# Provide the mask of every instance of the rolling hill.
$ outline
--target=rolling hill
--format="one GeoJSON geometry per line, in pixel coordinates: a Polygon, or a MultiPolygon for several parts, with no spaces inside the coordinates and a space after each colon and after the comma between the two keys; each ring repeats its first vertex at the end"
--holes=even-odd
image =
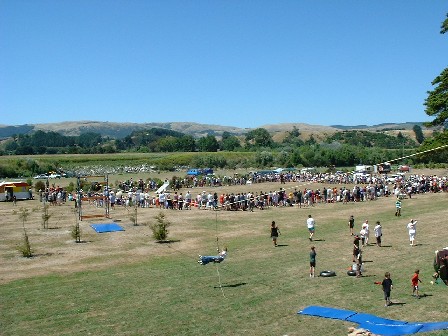
{"type": "MultiPolygon", "coordinates": [[[[88,132],[98,133],[105,137],[116,138],[123,138],[135,131],[153,128],[162,128],[176,131],[191,135],[197,138],[207,135],[221,136],[223,132],[228,132],[237,136],[241,136],[253,129],[249,128],[240,128],[231,126],[213,125],[190,122],[145,123],[126,123],[93,121],[69,121],[65,122],[18,125],[0,125],[0,138],[8,138],[13,135],[28,134],[38,130],[46,131],[53,131],[68,136],[76,136],[88,132]]],[[[345,130],[353,130],[358,129],[372,131],[403,131],[403,133],[411,133],[413,126],[417,124],[427,131],[424,127],[422,122],[406,122],[408,123],[382,124],[370,126],[365,125],[351,126],[336,125],[332,126],[313,125],[302,123],[274,124],[260,126],[260,128],[264,128],[270,132],[274,137],[281,138],[284,133],[291,130],[296,127],[306,139],[311,134],[317,138],[319,138],[323,135],[345,130]]]]}

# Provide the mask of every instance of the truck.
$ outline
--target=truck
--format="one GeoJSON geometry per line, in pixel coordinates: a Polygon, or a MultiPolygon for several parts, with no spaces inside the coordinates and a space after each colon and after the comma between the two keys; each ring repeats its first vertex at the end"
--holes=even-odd
{"type": "Polygon", "coordinates": [[[187,171],[187,175],[191,176],[208,175],[212,175],[213,173],[213,169],[209,168],[192,168],[187,171]]]}
{"type": "Polygon", "coordinates": [[[391,172],[391,164],[387,162],[383,163],[382,163],[377,166],[378,172],[378,173],[382,174],[386,174],[391,172]]]}
{"type": "Polygon", "coordinates": [[[355,168],[355,172],[359,173],[370,174],[374,172],[373,166],[371,165],[357,165],[355,168]]]}

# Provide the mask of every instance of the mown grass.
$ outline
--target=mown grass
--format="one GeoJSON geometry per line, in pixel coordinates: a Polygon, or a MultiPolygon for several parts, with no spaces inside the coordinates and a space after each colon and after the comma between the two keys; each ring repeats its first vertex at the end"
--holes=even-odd
{"type": "MultiPolygon", "coordinates": [[[[0,286],[0,329],[3,335],[155,335],[344,335],[351,323],[297,315],[297,311],[309,305],[321,305],[354,310],[389,318],[410,321],[438,321],[447,320],[446,300],[448,288],[441,285],[430,286],[434,250],[445,247],[448,224],[447,194],[420,195],[404,202],[403,217],[394,217],[394,200],[390,198],[356,204],[321,204],[309,209],[275,208],[254,212],[166,211],[168,218],[174,221],[171,236],[172,244],[157,244],[141,237],[119,248],[110,246],[113,253],[106,253],[104,246],[98,249],[98,255],[85,261],[85,270],[78,272],[65,272],[43,276],[37,276],[5,283],[0,286]],[[355,214],[357,230],[365,218],[372,224],[378,219],[383,223],[383,247],[369,246],[364,249],[365,277],[358,279],[346,275],[346,270],[351,264],[352,239],[348,233],[347,221],[350,214],[355,214]],[[308,278],[308,253],[310,245],[305,224],[307,214],[312,214],[317,222],[315,245],[318,253],[317,270],[335,270],[338,276],[330,278],[308,278]],[[202,266],[196,262],[198,254],[212,254],[217,250],[216,237],[221,248],[225,245],[229,248],[229,258],[223,264],[202,266]],[[401,303],[385,308],[381,288],[373,281],[381,281],[385,271],[391,272],[394,283],[392,302],[401,303]],[[419,300],[411,297],[410,279],[415,268],[420,268],[422,281],[421,290],[426,296],[419,300]],[[411,217],[419,220],[417,235],[418,246],[410,248],[405,226],[411,217]],[[150,244],[154,254],[133,261],[129,255],[138,244],[150,244]],[[280,247],[274,248],[269,238],[269,223],[274,219],[281,228],[280,247]],[[107,262],[109,258],[122,258],[123,262],[107,267],[95,267],[98,261],[107,262]]],[[[89,245],[93,246],[109,239],[107,235],[98,236],[88,233],[89,245]]],[[[121,235],[142,234],[146,228],[129,226],[121,235]]],[[[141,209],[148,219],[157,213],[158,209],[141,209]]],[[[427,335],[447,335],[446,331],[427,333],[427,335]]],[[[29,261],[38,264],[39,258],[29,261]]]]}

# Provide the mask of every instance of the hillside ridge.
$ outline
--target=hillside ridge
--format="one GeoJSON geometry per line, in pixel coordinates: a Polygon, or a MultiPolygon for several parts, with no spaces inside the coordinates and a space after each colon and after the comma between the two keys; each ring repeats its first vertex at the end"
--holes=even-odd
{"type": "MultiPolygon", "coordinates": [[[[228,132],[233,135],[240,136],[256,128],[242,128],[233,126],[214,125],[191,122],[150,122],[142,123],[124,122],[90,121],[67,121],[63,122],[33,124],[15,125],[0,125],[0,138],[7,138],[15,135],[28,134],[39,130],[47,132],[53,131],[66,136],[77,136],[83,133],[89,132],[98,133],[105,137],[116,138],[123,138],[135,131],[153,128],[162,128],[181,132],[198,138],[203,136],[210,135],[222,136],[223,132],[228,132]]],[[[336,125],[329,126],[306,124],[308,123],[288,123],[263,125],[257,128],[264,128],[271,133],[286,132],[291,130],[295,127],[301,132],[310,134],[331,133],[346,130],[366,130],[370,131],[393,130],[412,130],[413,125],[419,125],[424,129],[423,122],[407,122],[405,123],[387,123],[369,126],[365,125],[350,126],[336,125]]]]}

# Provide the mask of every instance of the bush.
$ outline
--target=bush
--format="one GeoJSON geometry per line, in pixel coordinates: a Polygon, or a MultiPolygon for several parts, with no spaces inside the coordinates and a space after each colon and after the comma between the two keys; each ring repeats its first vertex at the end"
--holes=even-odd
{"type": "Polygon", "coordinates": [[[162,241],[166,241],[168,236],[168,229],[167,229],[170,225],[171,224],[166,218],[165,213],[161,212],[155,217],[154,218],[156,219],[156,223],[151,223],[150,227],[152,231],[154,239],[155,239],[160,242],[162,241]]]}
{"type": "Polygon", "coordinates": [[[19,252],[21,252],[23,257],[29,258],[33,256],[33,255],[31,247],[27,233],[26,234],[26,230],[24,233],[24,240],[23,245],[19,246],[18,248],[19,252]]]}
{"type": "Polygon", "coordinates": [[[35,192],[39,192],[39,190],[44,191],[46,188],[46,186],[44,182],[40,180],[35,182],[34,187],[35,192]]]}
{"type": "Polygon", "coordinates": [[[73,239],[75,239],[76,244],[81,242],[81,230],[79,224],[79,222],[77,221],[72,230],[71,234],[73,239]]]}

